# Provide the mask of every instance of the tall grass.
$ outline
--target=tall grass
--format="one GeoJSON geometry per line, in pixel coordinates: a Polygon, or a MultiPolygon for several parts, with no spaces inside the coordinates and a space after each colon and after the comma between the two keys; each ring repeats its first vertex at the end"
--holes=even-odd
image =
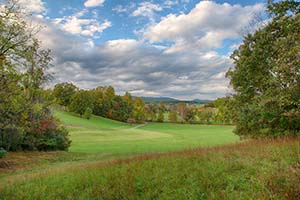
{"type": "Polygon", "coordinates": [[[174,153],[146,155],[128,159],[120,159],[100,164],[84,165],[66,170],[62,173],[50,174],[44,174],[20,183],[8,184],[0,193],[2,199],[296,199],[300,199],[300,139],[282,139],[278,140],[250,141],[244,143],[211,148],[202,148],[174,153]]]}

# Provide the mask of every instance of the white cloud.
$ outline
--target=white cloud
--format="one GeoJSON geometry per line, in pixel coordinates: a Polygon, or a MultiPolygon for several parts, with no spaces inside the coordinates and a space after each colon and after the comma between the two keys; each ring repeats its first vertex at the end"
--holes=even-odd
{"type": "Polygon", "coordinates": [[[131,4],[125,6],[121,5],[118,5],[111,10],[114,11],[118,13],[126,13],[130,12],[130,10],[134,9],[136,5],[134,2],[129,3],[131,4]]]}
{"type": "Polygon", "coordinates": [[[165,0],[164,2],[164,6],[169,7],[173,6],[178,4],[180,2],[177,0],[165,0]]]}
{"type": "Polygon", "coordinates": [[[76,13],[72,16],[66,16],[62,18],[57,18],[53,20],[54,23],[59,25],[59,27],[63,30],[72,34],[76,34],[81,35],[92,37],[96,34],[101,33],[112,25],[110,21],[106,20],[105,20],[101,23],[97,22],[99,21],[95,19],[86,18],[82,18],[86,13],[88,11],[84,10],[83,11],[76,13]]]}
{"type": "Polygon", "coordinates": [[[160,5],[151,3],[152,2],[143,2],[141,3],[140,3],[138,8],[132,13],[132,16],[141,16],[149,18],[152,22],[153,21],[155,16],[155,12],[158,12],[163,10],[163,9],[160,5]]]}
{"type": "Polygon", "coordinates": [[[150,42],[155,42],[170,41],[176,43],[166,52],[174,52],[183,50],[189,48],[207,49],[220,48],[224,40],[224,39],[233,38],[237,38],[241,36],[241,32],[244,27],[248,25],[251,20],[255,17],[255,13],[264,11],[264,4],[258,4],[251,6],[247,6],[243,7],[239,5],[231,5],[227,3],[221,4],[206,0],[198,3],[195,8],[191,10],[188,14],[182,14],[178,15],[172,14],[168,15],[162,19],[159,23],[151,25],[145,32],[144,35],[150,42]]]}
{"type": "Polygon", "coordinates": [[[85,7],[95,7],[102,6],[104,4],[105,0],[87,0],[84,4],[85,7]]]}
{"type": "Polygon", "coordinates": [[[244,7],[238,5],[218,4],[213,2],[201,1],[190,13],[166,16],[159,23],[149,26],[145,35],[148,40],[126,39],[111,40],[100,44],[94,43],[91,37],[79,37],[85,35],[95,35],[111,25],[109,21],[99,22],[86,17],[85,11],[76,13],[72,16],[60,18],[55,20],[38,19],[49,26],[38,35],[46,48],[51,48],[54,59],[54,66],[51,70],[55,73],[56,82],[70,81],[82,88],[91,88],[101,85],[113,85],[120,94],[126,91],[132,91],[135,95],[148,96],[168,96],[183,99],[193,99],[197,98],[210,99],[223,96],[232,90],[228,87],[229,81],[225,77],[225,72],[233,65],[228,56],[221,55],[214,49],[222,46],[223,38],[240,37],[239,30],[242,24],[247,24],[252,12],[261,9],[260,5],[244,7]],[[168,46],[164,41],[170,40],[174,45],[168,46]],[[95,28],[91,25],[99,23],[95,28]]]}
{"type": "Polygon", "coordinates": [[[42,1],[43,0],[19,0],[18,2],[27,12],[34,13],[41,13],[46,11],[46,7],[45,9],[44,4],[42,1]]]}
{"type": "Polygon", "coordinates": [[[139,90],[135,90],[129,91],[131,94],[139,96],[157,96],[161,95],[161,93],[153,91],[147,91],[143,89],[139,90]]]}

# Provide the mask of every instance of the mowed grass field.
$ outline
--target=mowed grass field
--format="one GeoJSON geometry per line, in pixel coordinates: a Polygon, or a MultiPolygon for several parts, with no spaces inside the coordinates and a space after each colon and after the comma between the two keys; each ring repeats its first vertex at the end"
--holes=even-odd
{"type": "Polygon", "coordinates": [[[236,142],[239,140],[238,136],[234,135],[232,126],[213,126],[187,125],[160,123],[151,123],[144,125],[131,125],[124,123],[118,122],[100,117],[94,116],[89,120],[80,118],[69,113],[63,112],[56,112],[55,115],[63,122],[70,132],[70,137],[72,141],[70,152],[93,153],[100,153],[114,156],[123,156],[144,153],[148,153],[172,151],[194,148],[201,146],[204,147],[213,146],[236,142]]]}

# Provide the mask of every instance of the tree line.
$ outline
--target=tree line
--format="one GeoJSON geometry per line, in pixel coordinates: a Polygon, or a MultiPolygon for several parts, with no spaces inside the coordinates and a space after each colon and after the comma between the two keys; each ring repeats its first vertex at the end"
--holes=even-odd
{"type": "Polygon", "coordinates": [[[56,84],[53,89],[49,89],[47,92],[52,99],[54,103],[60,105],[65,110],[76,113],[81,117],[89,119],[92,114],[115,120],[132,123],[155,122],[189,123],[214,124],[232,124],[233,122],[232,117],[233,115],[230,109],[231,98],[220,98],[205,105],[197,104],[191,104],[183,102],[177,103],[167,103],[163,102],[157,103],[144,103],[143,99],[139,97],[132,97],[130,93],[126,92],[124,96],[116,95],[115,90],[112,86],[100,86],[96,88],[88,90],[82,90],[72,83],[65,82],[56,84]]]}
{"type": "Polygon", "coordinates": [[[89,90],[84,90],[80,89],[72,83],[60,83],[56,84],[53,90],[49,89],[47,92],[54,102],[55,103],[61,106],[68,111],[76,113],[81,117],[89,119],[92,114],[104,117],[115,120],[132,123],[141,123],[145,121],[145,103],[141,98],[137,97],[132,97],[127,91],[124,96],[116,95],[115,90],[112,86],[100,86],[96,88],[89,90]]]}

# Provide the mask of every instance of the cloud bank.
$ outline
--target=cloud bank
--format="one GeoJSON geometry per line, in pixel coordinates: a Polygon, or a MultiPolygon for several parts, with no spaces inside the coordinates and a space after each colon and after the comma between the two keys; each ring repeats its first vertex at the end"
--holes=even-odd
{"type": "MultiPolygon", "coordinates": [[[[192,99],[196,98],[211,99],[223,96],[230,91],[228,81],[225,77],[225,72],[232,66],[232,62],[227,55],[219,53],[218,49],[224,47],[224,40],[240,38],[242,30],[254,17],[254,13],[261,12],[265,9],[261,3],[251,6],[245,6],[225,4],[220,4],[210,1],[200,1],[191,11],[185,14],[170,14],[140,30],[141,36],[133,39],[121,39],[111,40],[101,43],[95,43],[92,38],[85,36],[92,36],[97,32],[101,32],[112,25],[107,21],[101,22],[84,19],[80,16],[71,16],[58,20],[37,19],[48,27],[40,33],[39,37],[45,47],[52,49],[54,60],[54,68],[50,70],[55,73],[55,82],[70,81],[82,88],[90,88],[102,85],[113,85],[120,94],[130,90],[134,95],[147,96],[166,96],[184,99],[192,99]]],[[[152,15],[154,11],[160,11],[160,7],[149,4],[140,4],[138,8],[134,11],[135,15],[152,15]]],[[[86,1],[85,6],[97,6],[102,5],[104,1],[94,1],[86,1]]],[[[119,7],[119,12],[124,11],[119,7]]]]}

